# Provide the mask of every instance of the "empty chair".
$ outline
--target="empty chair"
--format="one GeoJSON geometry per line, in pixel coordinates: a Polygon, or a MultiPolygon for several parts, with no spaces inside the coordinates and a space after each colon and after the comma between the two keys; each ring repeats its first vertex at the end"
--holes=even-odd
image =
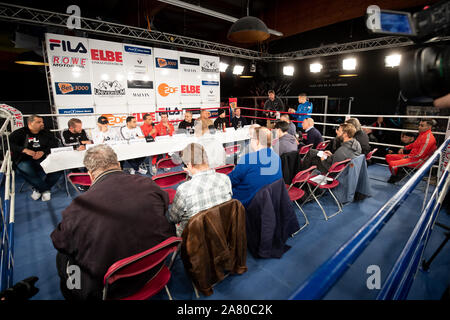
{"type": "Polygon", "coordinates": [[[302,146],[299,151],[299,154],[303,157],[308,153],[311,148],[312,148],[313,144],[307,144],[309,145],[302,146]]]}
{"type": "Polygon", "coordinates": [[[309,221],[305,213],[300,206],[297,201],[301,199],[304,196],[305,192],[302,188],[304,184],[308,181],[312,174],[312,171],[317,167],[312,165],[309,169],[299,172],[293,179],[291,185],[286,185],[288,192],[290,200],[294,202],[297,206],[303,215],[305,219],[305,223],[298,231],[294,233],[295,234],[300,231],[308,225],[309,221]],[[297,184],[301,184],[299,187],[293,186],[297,184]]]}
{"type": "Polygon", "coordinates": [[[324,177],[325,183],[318,183],[312,179],[317,178],[317,175],[311,176],[307,182],[310,193],[310,197],[312,196],[317,203],[321,209],[326,220],[334,216],[342,211],[342,207],[340,203],[335,196],[331,190],[339,185],[339,181],[337,179],[339,176],[347,166],[350,163],[351,159],[347,159],[342,161],[334,163],[329,169],[324,177]],[[326,212],[318,200],[314,193],[319,188],[325,191],[328,190],[332,196],[336,203],[338,207],[338,211],[331,215],[327,216],[326,212]],[[336,174],[336,177],[331,177],[330,174],[336,174]],[[315,189],[310,189],[312,185],[315,189]]]}
{"type": "Polygon", "coordinates": [[[170,300],[173,300],[167,285],[171,276],[170,270],[182,239],[177,237],[171,237],[150,249],[127,258],[122,259],[116,262],[109,268],[104,277],[103,301],[108,299],[109,289],[116,281],[141,275],[145,273],[149,274],[150,280],[143,284],[141,289],[129,296],[121,298],[119,300],[145,300],[153,296],[165,288],[170,300]],[[171,254],[173,254],[170,264],[166,265],[166,258],[171,254]],[[151,274],[152,270],[155,273],[151,274]]]}
{"type": "Polygon", "coordinates": [[[90,186],[92,182],[90,177],[88,173],[70,173],[67,175],[67,179],[73,187],[78,193],[81,193],[77,186],[83,186],[88,187],[90,186]]]}
{"type": "Polygon", "coordinates": [[[329,145],[330,141],[331,140],[328,140],[321,142],[316,146],[316,150],[321,151],[325,150],[328,145],[329,145]]]}
{"type": "Polygon", "coordinates": [[[170,187],[176,185],[187,180],[188,174],[186,171],[179,171],[175,172],[171,172],[153,176],[152,179],[156,183],[168,193],[169,197],[169,203],[172,204],[174,198],[176,193],[176,190],[168,187],[170,187]],[[164,189],[164,188],[168,188],[169,189],[164,189]]]}
{"type": "Polygon", "coordinates": [[[156,165],[157,169],[168,169],[176,167],[180,166],[172,161],[172,158],[164,158],[160,160],[159,160],[156,165]]]}
{"type": "Polygon", "coordinates": [[[216,172],[226,174],[226,175],[230,173],[234,169],[235,165],[233,164],[223,165],[225,166],[216,167],[215,170],[216,172]]]}

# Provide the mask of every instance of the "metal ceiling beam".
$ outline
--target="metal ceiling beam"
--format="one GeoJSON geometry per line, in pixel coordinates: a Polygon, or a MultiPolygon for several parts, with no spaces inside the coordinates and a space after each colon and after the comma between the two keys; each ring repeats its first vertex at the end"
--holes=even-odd
{"type": "MultiPolygon", "coordinates": [[[[189,10],[207,15],[234,23],[235,22],[240,19],[228,15],[222,14],[222,13],[205,8],[181,1],[177,0],[158,0],[158,1],[183,8],[189,10]]],[[[270,34],[272,34],[278,36],[283,36],[283,33],[280,32],[272,29],[268,29],[270,34]]]]}

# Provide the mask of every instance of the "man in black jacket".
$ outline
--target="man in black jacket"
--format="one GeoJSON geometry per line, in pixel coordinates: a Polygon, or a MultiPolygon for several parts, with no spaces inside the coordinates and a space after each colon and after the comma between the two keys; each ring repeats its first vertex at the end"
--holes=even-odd
{"type": "Polygon", "coordinates": [[[350,118],[345,121],[345,123],[349,123],[353,125],[356,129],[356,132],[354,138],[359,142],[361,146],[362,151],[366,156],[371,150],[371,148],[369,142],[369,138],[367,134],[362,130],[361,125],[358,119],[356,118],[350,118]]]}
{"type": "Polygon", "coordinates": [[[33,188],[33,192],[31,196],[33,200],[37,200],[42,197],[41,201],[49,201],[51,198],[51,188],[58,180],[62,172],[48,173],[44,180],[41,176],[45,173],[40,164],[50,153],[50,149],[58,147],[58,142],[54,136],[48,131],[44,129],[43,118],[36,115],[31,115],[27,120],[27,126],[17,129],[9,137],[12,156],[13,166],[33,188]]]}
{"type": "Polygon", "coordinates": [[[228,118],[226,118],[226,114],[225,109],[219,109],[218,112],[218,116],[214,122],[214,126],[216,130],[224,131],[224,128],[228,127],[228,118]]]}
{"type": "Polygon", "coordinates": [[[241,110],[240,108],[236,108],[235,110],[235,114],[233,118],[231,123],[234,128],[236,129],[241,128],[248,124],[247,120],[245,117],[241,116],[241,110]]]}
{"type": "Polygon", "coordinates": [[[73,118],[68,121],[68,129],[65,129],[62,133],[62,142],[64,146],[73,146],[74,150],[82,151],[86,149],[86,144],[92,144],[85,131],[82,127],[82,121],[76,118],[73,118]]]}
{"type": "Polygon", "coordinates": [[[276,112],[284,112],[285,108],[284,104],[281,99],[275,96],[275,94],[274,90],[270,90],[269,89],[268,94],[269,99],[265,102],[264,106],[264,110],[266,110],[269,112],[264,112],[264,115],[269,118],[274,119],[272,120],[267,120],[267,127],[272,130],[272,125],[271,121],[275,121],[276,117],[276,112]]]}
{"type": "MultiPolygon", "coordinates": [[[[169,202],[168,194],[149,178],[138,175],[128,175],[121,170],[115,152],[108,145],[98,145],[86,151],[84,163],[93,182],[89,190],[76,198],[72,202],[62,213],[62,221],[51,234],[53,245],[59,251],[56,258],[58,272],[61,282],[61,291],[66,299],[86,300],[102,298],[103,279],[109,267],[117,261],[142,252],[151,248],[175,234],[175,229],[165,216],[169,202]],[[78,268],[78,286],[72,274],[78,268]]],[[[134,293],[150,279],[153,274],[146,273],[136,279],[119,280],[116,287],[111,286],[110,298],[120,298],[134,293]]]]}
{"type": "Polygon", "coordinates": [[[302,125],[302,126],[306,133],[307,138],[302,142],[306,145],[313,144],[313,148],[315,149],[319,143],[323,142],[323,138],[321,134],[314,126],[314,120],[311,118],[307,118],[303,120],[302,125]]]}

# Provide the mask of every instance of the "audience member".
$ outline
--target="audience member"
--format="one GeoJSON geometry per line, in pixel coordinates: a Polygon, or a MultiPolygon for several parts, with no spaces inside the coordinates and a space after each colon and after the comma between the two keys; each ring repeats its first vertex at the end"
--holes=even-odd
{"type": "Polygon", "coordinates": [[[163,136],[168,135],[172,136],[174,131],[174,126],[169,122],[168,118],[168,114],[164,112],[163,112],[159,114],[161,119],[160,123],[155,126],[156,130],[156,136],[163,136]]]}
{"type": "Polygon", "coordinates": [[[248,206],[256,193],[264,186],[272,183],[282,178],[281,158],[271,149],[271,133],[269,129],[262,127],[256,127],[251,130],[250,148],[250,152],[241,157],[233,171],[229,175],[232,184],[233,198],[237,199],[246,207],[248,206]]]}
{"type": "MultiPolygon", "coordinates": [[[[128,116],[126,119],[126,125],[120,128],[120,132],[123,139],[127,141],[141,139],[146,139],[140,127],[137,126],[137,122],[135,116],[128,116]]],[[[147,169],[143,168],[142,165],[147,157],[140,157],[142,158],[130,159],[126,161],[131,165],[130,174],[135,174],[136,170],[141,174],[145,175],[147,173],[147,169]]]]}
{"type": "Polygon", "coordinates": [[[232,126],[236,129],[244,127],[246,125],[248,125],[248,122],[246,118],[242,116],[241,115],[241,109],[239,108],[235,108],[235,114],[233,118],[232,119],[232,126]]]}
{"type": "Polygon", "coordinates": [[[87,136],[86,132],[82,127],[82,120],[75,118],[73,118],[68,121],[68,129],[65,129],[62,133],[62,142],[64,146],[72,146],[75,150],[82,151],[86,149],[86,144],[90,144],[92,143],[87,136]]]}
{"type": "Polygon", "coordinates": [[[152,115],[147,113],[143,115],[144,124],[143,122],[143,124],[140,128],[145,138],[146,137],[150,136],[153,138],[157,137],[156,136],[156,128],[154,124],[153,123],[152,115]]]}
{"type": "MultiPolygon", "coordinates": [[[[416,134],[412,132],[402,132],[400,138],[400,144],[404,146],[411,144],[412,144],[417,137],[417,134],[416,134]]],[[[403,154],[409,154],[411,150],[407,150],[402,148],[398,149],[397,149],[396,153],[400,153],[401,151],[399,150],[403,149],[403,154]]],[[[394,149],[393,151],[391,147],[388,151],[389,154],[393,154],[394,153],[394,149]]]]}
{"type": "Polygon", "coordinates": [[[316,148],[318,144],[324,141],[322,136],[320,132],[314,126],[314,120],[311,118],[305,118],[302,123],[302,127],[306,134],[306,138],[302,142],[306,145],[313,144],[312,148],[316,148]]]}
{"type": "MultiPolygon", "coordinates": [[[[372,133],[378,142],[384,142],[385,136],[385,131],[383,130],[372,129],[372,133]]],[[[371,126],[375,128],[386,128],[386,125],[383,117],[378,117],[377,119],[371,126]]]]}
{"type": "MultiPolygon", "coordinates": [[[[62,213],[62,220],[51,234],[51,238],[54,246],[58,251],[56,258],[61,290],[65,298],[69,300],[76,300],[101,299],[104,275],[110,266],[117,261],[144,251],[175,235],[175,230],[165,216],[169,202],[168,195],[151,179],[137,175],[132,176],[122,172],[115,153],[109,146],[100,145],[87,150],[84,160],[84,164],[93,182],[89,190],[76,198],[72,202],[62,213]],[[80,288],[68,288],[67,283],[72,272],[69,266],[77,266],[80,270],[80,288]]],[[[122,286],[119,282],[117,287],[111,287],[111,298],[118,298],[132,294],[150,279],[154,274],[145,274],[138,279],[126,281],[122,286]]]]}
{"type": "Polygon", "coordinates": [[[11,159],[15,170],[22,175],[25,180],[32,186],[33,190],[31,197],[34,200],[41,198],[42,201],[49,201],[51,198],[51,189],[61,176],[61,172],[57,172],[45,174],[40,164],[50,153],[52,148],[58,148],[58,141],[49,131],[44,129],[44,125],[43,118],[36,115],[31,115],[27,120],[27,125],[14,131],[9,135],[9,140],[11,151],[11,159]]]}
{"type": "Polygon", "coordinates": [[[175,197],[168,213],[168,220],[176,224],[177,235],[181,237],[182,233],[190,218],[200,212],[225,202],[231,200],[232,192],[230,179],[227,175],[215,172],[214,168],[210,168],[208,157],[205,149],[201,144],[195,143],[190,143],[182,152],[181,157],[191,178],[190,180],[178,186],[175,197]]]}
{"type": "Polygon", "coordinates": [[[350,118],[345,121],[345,123],[349,123],[353,125],[356,129],[356,134],[355,132],[354,138],[360,143],[362,150],[362,152],[366,155],[371,151],[371,147],[369,143],[369,138],[367,134],[362,130],[361,125],[358,119],[356,118],[350,118]]]}
{"type": "Polygon", "coordinates": [[[224,130],[228,125],[228,119],[226,118],[226,114],[225,109],[219,109],[218,112],[218,116],[214,122],[214,126],[216,130],[224,131],[224,130]]]}
{"type": "Polygon", "coordinates": [[[277,121],[274,129],[276,133],[277,139],[273,140],[273,150],[280,156],[287,152],[298,151],[298,143],[295,137],[289,134],[288,135],[289,124],[284,121],[277,121]]]}
{"type": "Polygon", "coordinates": [[[294,123],[292,123],[289,117],[289,114],[281,114],[280,119],[281,120],[287,122],[289,124],[288,133],[289,134],[295,137],[297,137],[296,127],[294,123]]]}
{"type": "Polygon", "coordinates": [[[394,183],[400,180],[401,176],[397,174],[400,167],[408,167],[415,168],[423,164],[426,160],[436,149],[436,140],[431,131],[434,123],[432,119],[424,119],[420,121],[418,129],[419,134],[416,140],[412,143],[399,150],[399,154],[388,154],[385,158],[391,172],[391,176],[388,182],[390,183],[394,183]],[[404,150],[410,150],[409,154],[405,154],[404,150]]]}
{"type": "Polygon", "coordinates": [[[313,109],[313,105],[311,102],[307,101],[307,97],[306,93],[303,93],[299,94],[298,99],[299,104],[296,110],[292,108],[288,109],[290,113],[300,113],[297,115],[291,115],[296,121],[300,121],[297,124],[298,128],[302,128],[302,123],[306,118],[310,118],[310,114],[311,114],[313,109]],[[299,115],[302,114],[304,115],[299,115]]]}
{"type": "Polygon", "coordinates": [[[318,170],[325,174],[334,163],[348,159],[352,159],[360,155],[362,151],[359,142],[354,138],[356,131],[355,127],[349,123],[345,123],[340,125],[337,131],[337,139],[341,141],[340,147],[333,153],[327,150],[322,153],[314,149],[311,149],[302,161],[301,169],[305,170],[309,168],[313,165],[316,165],[318,170]],[[319,155],[323,155],[320,158],[319,155]]]}
{"type": "Polygon", "coordinates": [[[110,127],[108,119],[104,116],[100,116],[97,121],[97,127],[93,130],[91,134],[92,134],[91,140],[92,140],[94,144],[100,144],[107,143],[120,140],[120,136],[116,130],[110,127]]]}

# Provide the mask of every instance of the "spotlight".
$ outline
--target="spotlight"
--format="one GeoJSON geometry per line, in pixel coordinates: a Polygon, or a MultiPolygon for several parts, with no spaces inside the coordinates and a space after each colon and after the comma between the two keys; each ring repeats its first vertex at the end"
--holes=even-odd
{"type": "Polygon", "coordinates": [[[225,63],[221,62],[220,61],[219,68],[220,72],[225,72],[227,69],[229,65],[225,63]]]}
{"type": "Polygon", "coordinates": [[[318,63],[314,63],[310,64],[310,72],[313,73],[317,73],[321,72],[322,68],[323,68],[322,64],[318,63]]]}
{"type": "Polygon", "coordinates": [[[283,69],[283,74],[287,76],[293,76],[294,72],[294,67],[292,66],[284,66],[283,69]]]}
{"type": "Polygon", "coordinates": [[[385,66],[387,67],[391,67],[391,68],[399,66],[401,61],[401,55],[399,54],[394,54],[385,57],[385,66]]]}
{"type": "Polygon", "coordinates": [[[256,71],[256,64],[254,63],[252,63],[250,67],[250,73],[255,73],[256,71]]]}
{"type": "Polygon", "coordinates": [[[346,70],[354,70],[356,69],[356,65],[357,63],[355,58],[348,58],[343,60],[343,69],[346,70]]]}
{"type": "Polygon", "coordinates": [[[235,65],[233,69],[233,74],[237,75],[241,75],[243,73],[244,67],[244,66],[239,65],[235,65]]]}

